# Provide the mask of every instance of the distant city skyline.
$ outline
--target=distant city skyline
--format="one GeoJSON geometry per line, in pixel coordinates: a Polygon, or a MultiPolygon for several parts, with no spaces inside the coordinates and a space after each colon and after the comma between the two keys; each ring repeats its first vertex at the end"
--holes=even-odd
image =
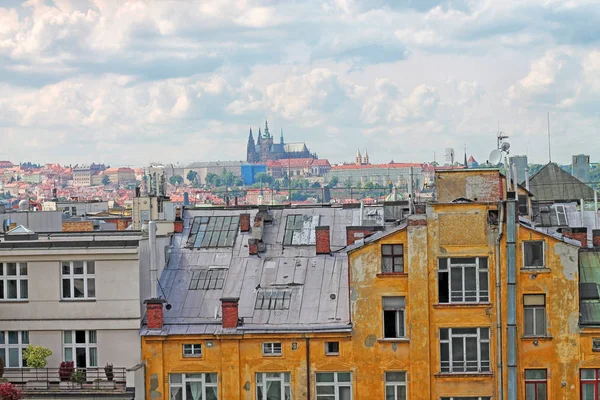
{"type": "Polygon", "coordinates": [[[307,142],[311,151],[334,162],[352,161],[357,149],[368,149],[372,162],[419,162],[444,159],[445,148],[453,148],[461,161],[465,150],[483,163],[494,146],[497,128],[510,136],[512,155],[528,155],[530,163],[548,163],[547,112],[551,114],[552,160],[566,165],[574,154],[591,154],[591,163],[599,160],[600,142],[595,140],[600,124],[600,60],[599,41],[600,12],[594,1],[525,0],[517,2],[453,0],[392,1],[378,0],[290,0],[282,3],[272,0],[221,0],[124,2],[113,0],[6,0],[0,3],[0,133],[3,139],[0,160],[71,163],[99,162],[117,166],[145,166],[151,161],[188,163],[205,160],[245,160],[249,127],[256,129],[267,119],[276,137],[282,127],[287,142],[307,142]]]}

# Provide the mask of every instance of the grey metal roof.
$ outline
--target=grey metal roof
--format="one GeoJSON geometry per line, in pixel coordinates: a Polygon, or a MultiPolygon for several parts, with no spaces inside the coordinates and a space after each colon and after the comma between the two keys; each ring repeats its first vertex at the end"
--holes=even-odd
{"type": "Polygon", "coordinates": [[[588,186],[559,167],[555,164],[549,163],[530,178],[529,188],[537,201],[575,200],[582,199],[593,199],[594,195],[593,189],[588,186]]]}
{"type": "Polygon", "coordinates": [[[361,225],[361,208],[313,207],[309,208],[291,208],[268,210],[274,220],[264,226],[262,239],[266,247],[259,255],[249,255],[247,243],[255,232],[238,232],[233,248],[185,248],[194,216],[233,216],[249,212],[252,223],[258,210],[199,209],[184,211],[184,232],[173,237],[173,247],[168,264],[160,277],[160,286],[171,309],[164,311],[164,326],[162,331],[150,331],[144,327],[140,333],[151,335],[206,333],[221,333],[221,297],[239,298],[239,316],[244,323],[232,332],[287,332],[325,330],[330,331],[347,331],[350,325],[348,268],[347,255],[342,251],[346,245],[346,226],[361,225]],[[331,255],[316,255],[315,245],[283,245],[287,215],[319,215],[319,226],[330,226],[331,255]],[[222,289],[202,290],[188,290],[194,270],[211,267],[228,269],[222,289]],[[292,294],[289,309],[268,310],[255,308],[257,292],[266,288],[284,288],[292,294]]]}

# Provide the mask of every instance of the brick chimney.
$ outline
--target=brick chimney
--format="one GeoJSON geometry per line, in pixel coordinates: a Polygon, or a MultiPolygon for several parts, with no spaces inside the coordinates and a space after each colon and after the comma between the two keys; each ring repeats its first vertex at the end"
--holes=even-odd
{"type": "Polygon", "coordinates": [[[236,328],[238,325],[238,306],[239,298],[222,298],[220,299],[222,306],[222,327],[227,329],[228,328],[236,328]]]}
{"type": "Polygon", "coordinates": [[[593,247],[600,247],[600,230],[598,229],[596,229],[592,231],[593,241],[593,247]]]}
{"type": "Polygon", "coordinates": [[[581,246],[585,248],[587,247],[587,228],[585,227],[575,227],[571,228],[564,228],[562,232],[563,236],[571,239],[576,240],[581,242],[581,246]]]}
{"type": "Polygon", "coordinates": [[[240,231],[243,232],[249,232],[250,230],[250,214],[248,213],[244,213],[240,214],[240,231]]]}
{"type": "Polygon", "coordinates": [[[316,245],[316,254],[330,254],[331,251],[330,246],[330,226],[319,226],[315,227],[316,245]]]}
{"type": "Polygon", "coordinates": [[[147,325],[148,329],[162,329],[163,325],[163,305],[166,301],[163,299],[159,299],[155,298],[145,300],[144,303],[146,306],[146,313],[147,325]]]}
{"type": "Polygon", "coordinates": [[[248,241],[248,247],[249,255],[257,255],[259,251],[259,239],[253,238],[249,238],[248,241]]]}

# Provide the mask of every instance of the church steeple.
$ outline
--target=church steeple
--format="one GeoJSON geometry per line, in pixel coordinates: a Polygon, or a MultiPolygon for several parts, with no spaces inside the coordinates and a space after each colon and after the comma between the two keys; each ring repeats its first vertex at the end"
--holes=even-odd
{"type": "Polygon", "coordinates": [[[259,146],[259,148],[262,141],[262,137],[261,128],[259,127],[257,142],[257,146],[259,146]]]}
{"type": "Polygon", "coordinates": [[[265,122],[265,127],[264,134],[265,138],[270,138],[269,128],[268,127],[268,123],[266,119],[265,122]]]}
{"type": "Polygon", "coordinates": [[[368,152],[365,148],[365,154],[363,158],[363,163],[365,164],[369,164],[369,157],[368,152]]]}
{"type": "Polygon", "coordinates": [[[252,129],[250,128],[247,146],[247,162],[250,163],[256,162],[256,153],[255,144],[253,136],[252,129]]]}
{"type": "Polygon", "coordinates": [[[280,144],[282,145],[284,144],[283,129],[281,128],[280,140],[280,144]]]}
{"type": "Polygon", "coordinates": [[[362,163],[362,157],[359,149],[357,149],[356,158],[355,160],[357,165],[361,165],[362,163]]]}

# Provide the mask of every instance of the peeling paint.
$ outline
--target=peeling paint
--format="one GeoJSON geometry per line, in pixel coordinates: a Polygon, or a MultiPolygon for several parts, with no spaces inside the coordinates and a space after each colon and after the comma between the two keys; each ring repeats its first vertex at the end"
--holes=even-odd
{"type": "Polygon", "coordinates": [[[565,277],[570,280],[576,280],[578,273],[578,261],[577,248],[571,245],[561,242],[557,242],[554,247],[554,254],[560,257],[561,263],[563,267],[563,272],[565,277]]]}
{"type": "Polygon", "coordinates": [[[160,388],[159,387],[158,374],[151,374],[150,379],[149,395],[150,399],[162,399],[162,393],[156,389],[160,388]]]}
{"type": "Polygon", "coordinates": [[[374,347],[377,342],[377,337],[373,334],[369,334],[365,339],[364,343],[365,347],[371,348],[374,347]]]}
{"type": "Polygon", "coordinates": [[[243,387],[244,390],[246,391],[250,391],[251,388],[249,380],[248,382],[247,380],[243,387]]]}

